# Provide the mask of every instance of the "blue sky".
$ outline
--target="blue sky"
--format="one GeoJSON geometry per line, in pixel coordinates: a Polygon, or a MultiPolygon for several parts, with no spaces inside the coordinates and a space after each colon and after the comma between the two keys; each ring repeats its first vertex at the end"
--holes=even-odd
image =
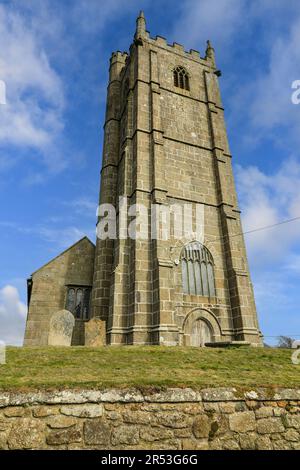
{"type": "MultiPolygon", "coordinates": [[[[21,344],[26,314],[26,278],[37,268],[84,235],[95,238],[95,214],[98,196],[103,126],[109,58],[113,50],[127,50],[132,40],[137,12],[143,8],[151,36],[158,34],[204,54],[206,40],[210,38],[216,50],[217,63],[223,74],[220,81],[239,197],[245,231],[272,224],[300,215],[300,105],[291,104],[292,82],[300,79],[300,12],[298,0],[183,0],[177,4],[172,0],[131,1],[111,0],[0,0],[0,79],[6,83],[6,105],[0,105],[0,339],[13,344],[21,344]]],[[[300,337],[300,288],[300,220],[279,227],[247,235],[246,240],[261,328],[266,337],[286,334],[300,337]]]]}

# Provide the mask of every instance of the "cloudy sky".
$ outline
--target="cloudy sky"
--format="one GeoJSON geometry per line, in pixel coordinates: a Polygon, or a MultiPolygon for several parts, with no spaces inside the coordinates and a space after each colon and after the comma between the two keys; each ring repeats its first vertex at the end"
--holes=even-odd
{"type": "MultiPolygon", "coordinates": [[[[216,50],[218,65],[224,75],[220,80],[237,185],[245,232],[300,216],[300,105],[291,104],[292,83],[300,78],[300,12],[298,0],[184,0],[177,3],[171,0],[0,0],[0,78],[6,85],[6,105],[0,104],[0,338],[11,344],[21,344],[26,316],[26,279],[32,272],[85,234],[94,239],[95,219],[101,158],[102,135],[109,57],[113,50],[127,50],[133,36],[138,10],[144,9],[151,36],[158,34],[204,54],[206,40],[210,38],[216,50]]],[[[270,337],[285,334],[300,337],[300,243],[300,220],[291,223],[245,235],[261,327],[268,343],[275,341],[270,337]]]]}

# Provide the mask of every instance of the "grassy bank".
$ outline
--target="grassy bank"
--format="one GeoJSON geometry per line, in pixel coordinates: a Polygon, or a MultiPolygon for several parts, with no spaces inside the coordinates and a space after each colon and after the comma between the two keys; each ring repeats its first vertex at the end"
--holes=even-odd
{"type": "Polygon", "coordinates": [[[300,365],[296,366],[291,363],[291,350],[278,349],[235,348],[225,349],[166,347],[128,347],[86,348],[82,347],[70,348],[15,348],[11,347],[7,349],[7,364],[0,366],[0,390],[6,390],[48,388],[71,388],[82,387],[91,388],[120,387],[177,386],[181,387],[188,386],[195,388],[225,386],[242,388],[261,387],[300,387],[300,365]]]}

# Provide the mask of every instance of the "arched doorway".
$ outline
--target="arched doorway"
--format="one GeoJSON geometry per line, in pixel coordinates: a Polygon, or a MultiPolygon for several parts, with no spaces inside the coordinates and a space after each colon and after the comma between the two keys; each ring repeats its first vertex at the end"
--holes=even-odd
{"type": "Polygon", "coordinates": [[[212,343],[216,342],[221,341],[222,334],[219,322],[215,315],[208,310],[199,308],[195,308],[187,314],[182,326],[183,334],[183,345],[190,346],[201,347],[205,345],[205,343],[212,343]]]}
{"type": "Polygon", "coordinates": [[[204,320],[202,319],[198,319],[193,323],[191,332],[190,337],[190,345],[196,347],[204,347],[206,342],[207,343],[211,343],[213,340],[212,330],[210,325],[204,320]]]}

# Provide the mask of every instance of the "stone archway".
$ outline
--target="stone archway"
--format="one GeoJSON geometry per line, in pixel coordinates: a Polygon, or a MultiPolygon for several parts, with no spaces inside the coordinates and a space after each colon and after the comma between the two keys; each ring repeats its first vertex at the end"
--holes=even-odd
{"type": "Polygon", "coordinates": [[[190,346],[202,347],[205,346],[205,343],[210,343],[222,340],[221,339],[221,329],[219,323],[217,319],[213,313],[207,310],[196,308],[188,313],[183,325],[184,343],[185,345],[190,346]]]}

